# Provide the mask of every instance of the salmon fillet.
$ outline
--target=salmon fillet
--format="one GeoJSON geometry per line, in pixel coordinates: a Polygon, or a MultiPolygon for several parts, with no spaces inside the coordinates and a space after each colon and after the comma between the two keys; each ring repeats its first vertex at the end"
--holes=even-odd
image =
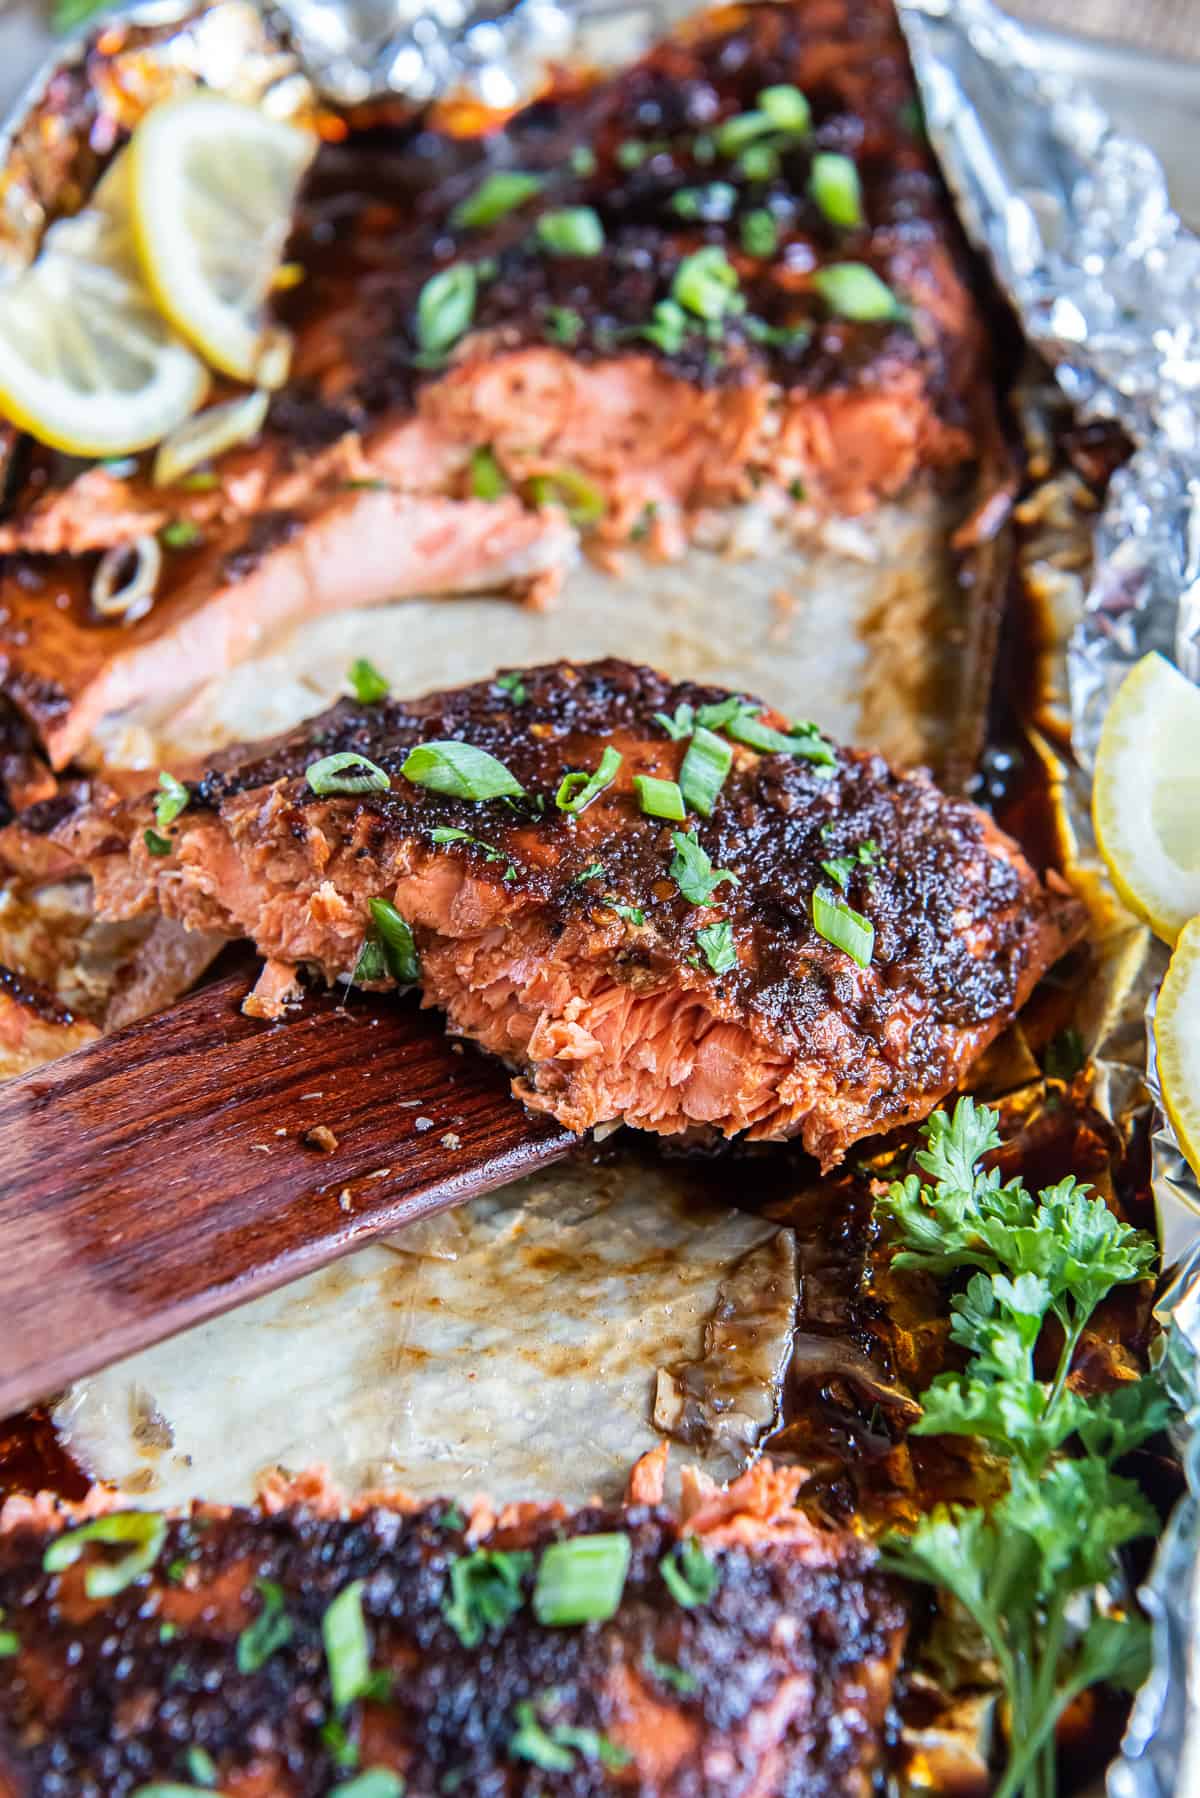
{"type": "Polygon", "coordinates": [[[354,976],[380,899],[412,928],[425,1003],[445,1010],[450,1027],[520,1069],[514,1091],[577,1131],[617,1120],[655,1132],[800,1139],[828,1168],[859,1138],[926,1116],[1019,1009],[1040,975],[1081,934],[1083,911],[1062,891],[1041,885],[1016,845],[977,807],[944,797],[925,774],[899,772],[874,753],[838,748],[754,702],[609,659],[579,666],[560,662],[410,703],[342,704],[279,740],[219,755],[164,838],[154,832],[150,797],[75,816],[57,834],[92,872],[99,915],[118,919],[156,909],[190,927],[250,937],[268,961],[260,1010],[270,1013],[300,964],[333,979],[354,976]],[[508,795],[484,801],[448,794],[401,773],[413,749],[434,742],[452,756],[482,752],[511,780],[508,795]],[[644,813],[640,780],[689,783],[684,764],[694,744],[730,764],[706,818],[695,803],[682,823],[644,813]],[[368,756],[380,791],[321,796],[305,772],[328,755],[368,756]],[[566,809],[606,756],[617,770],[581,811],[566,809]],[[874,941],[861,965],[836,939],[854,919],[874,941]]]}
{"type": "Polygon", "coordinates": [[[421,1505],[393,1493],[346,1507],[318,1472],[274,1487],[255,1511],[204,1507],[160,1520],[142,1513],[142,1531],[157,1532],[148,1566],[131,1581],[111,1568],[128,1551],[69,1536],[109,1512],[102,1493],[73,1508],[47,1498],[8,1501],[0,1543],[0,1602],[20,1644],[0,1673],[0,1787],[26,1798],[126,1798],[152,1781],[188,1782],[196,1752],[227,1798],[324,1798],[353,1767],[398,1773],[410,1798],[453,1792],[507,1794],[636,1790],[646,1798],[766,1798],[785,1793],[862,1798],[869,1792],[906,1619],[898,1597],[859,1537],[818,1528],[792,1506],[804,1472],[761,1464],[724,1491],[692,1475],[678,1514],[662,1506],[659,1454],[635,1469],[630,1502],[619,1510],[537,1505],[421,1505]],[[554,1547],[604,1535],[629,1561],[612,1595],[613,1615],[581,1625],[540,1621],[535,1589],[554,1547]],[[334,1602],[355,1618],[369,1661],[335,1694],[328,1620],[334,1602]],[[121,1588],[110,1597],[88,1597],[85,1581],[100,1572],[121,1588]],[[669,1584],[662,1565],[691,1572],[692,1585],[669,1584]],[[489,1610],[461,1599],[487,1586],[489,1610]],[[59,1572],[44,1569],[69,1553],[79,1556],[59,1572]]]}
{"type": "Polygon", "coordinates": [[[115,471],[32,450],[0,528],[0,656],[7,688],[40,731],[56,767],[76,754],[101,716],[192,686],[252,652],[269,631],[323,611],[414,595],[503,589],[547,600],[584,533],[604,544],[642,539],[658,555],[680,553],[696,523],[754,495],[782,512],[858,513],[902,491],[917,474],[958,471],[996,434],[988,347],[952,209],[919,126],[913,80],[890,0],[794,0],[723,10],[604,82],[572,77],[511,118],[444,108],[399,116],[377,106],[344,119],[345,135],[321,148],[300,203],[288,259],[296,279],[277,304],[296,341],[292,369],[258,441],[227,453],[195,483],[154,486],[148,456],[115,471]],[[156,536],[165,556],[152,609],[129,623],[97,616],[89,596],[98,552],[156,536]],[[429,348],[428,281],[437,274],[471,284],[449,339],[429,348]],[[818,159],[851,157],[861,194],[847,213],[818,200],[818,159]],[[866,314],[821,287],[829,271],[850,267],[877,284],[866,314]],[[808,110],[811,124],[779,129],[753,125],[763,90],[808,110]],[[516,172],[530,184],[521,203],[495,212],[493,183],[516,172]],[[718,258],[720,274],[697,285],[695,256],[718,258]],[[587,220],[583,238],[554,239],[563,219],[587,220]]]}

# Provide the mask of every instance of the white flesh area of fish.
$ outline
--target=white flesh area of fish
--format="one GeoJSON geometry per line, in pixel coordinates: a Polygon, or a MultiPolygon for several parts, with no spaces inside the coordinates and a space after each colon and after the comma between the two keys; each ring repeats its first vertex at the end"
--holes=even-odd
{"type": "Polygon", "coordinates": [[[157,1504],[249,1501],[264,1471],[324,1463],[348,1492],[395,1485],[421,1495],[559,1498],[571,1503],[619,1497],[633,1459],[661,1439],[652,1418],[665,1382],[690,1396],[674,1421],[687,1442],[685,1458],[724,1480],[745,1464],[776,1418],[789,1355],[797,1293],[791,1233],[748,1214],[714,1205],[686,1169],[655,1169],[631,1158],[603,1168],[580,1166],[529,1179],[423,1224],[75,1385],[54,1414],[66,1446],[92,1476],[157,1504]]]}

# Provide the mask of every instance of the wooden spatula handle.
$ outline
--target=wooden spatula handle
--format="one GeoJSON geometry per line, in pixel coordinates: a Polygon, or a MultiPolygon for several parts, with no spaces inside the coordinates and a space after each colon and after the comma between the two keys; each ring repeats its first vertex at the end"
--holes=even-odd
{"type": "Polygon", "coordinates": [[[62,1384],[330,1261],[378,1234],[484,1191],[564,1155],[574,1140],[551,1120],[532,1118],[510,1097],[504,1070],[446,1041],[439,1018],[419,1011],[414,999],[310,996],[299,1013],[273,1026],[245,1018],[239,1008],[254,975],[244,970],[215,981],[175,1006],[0,1088],[0,1414],[51,1393],[62,1384]]]}

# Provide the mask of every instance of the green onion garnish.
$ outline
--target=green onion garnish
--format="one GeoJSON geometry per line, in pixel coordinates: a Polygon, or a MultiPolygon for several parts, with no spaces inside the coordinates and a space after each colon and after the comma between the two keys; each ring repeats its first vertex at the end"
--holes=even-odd
{"type": "Polygon", "coordinates": [[[857,867],[869,868],[873,866],[878,854],[878,847],[873,839],[865,839],[853,852],[821,862],[822,869],[843,891],[847,890],[851,875],[857,867]]]}
{"type": "Polygon", "coordinates": [[[442,740],[418,745],[410,752],[401,768],[401,774],[415,784],[455,797],[481,802],[506,796],[521,797],[525,790],[504,764],[484,750],[470,744],[456,740],[442,740]]]}
{"type": "MultiPolygon", "coordinates": [[[[529,1761],[546,1771],[570,1771],[573,1767],[576,1750],[588,1761],[598,1761],[607,1768],[618,1769],[628,1766],[633,1756],[591,1728],[561,1724],[545,1729],[539,1720],[533,1702],[523,1701],[516,1705],[514,1712],[518,1727],[508,1742],[508,1750],[511,1757],[529,1761]]],[[[549,1693],[545,1702],[554,1696],[549,1693]]]]}
{"type": "Polygon", "coordinates": [[[155,820],[160,829],[166,828],[185,810],[190,801],[191,795],[187,786],[163,770],[158,777],[159,792],[155,806],[155,820]]]}
{"type": "Polygon", "coordinates": [[[171,1621],[159,1623],[158,1638],[161,1643],[167,1643],[175,1639],[179,1632],[178,1626],[171,1621]]]}
{"type": "Polygon", "coordinates": [[[779,150],[773,142],[763,140],[748,144],[736,159],[736,168],[750,182],[767,182],[779,173],[780,161],[779,150]]]}
{"type": "Polygon", "coordinates": [[[390,902],[382,898],[372,898],[369,902],[369,910],[382,943],[392,977],[402,984],[411,984],[420,978],[420,963],[411,929],[407,922],[390,902]]]}
{"type": "Polygon", "coordinates": [[[320,1728],[320,1736],[336,1767],[341,1771],[351,1771],[357,1766],[359,1755],[357,1743],[350,1738],[340,1719],[333,1718],[326,1721],[320,1728]]]}
{"type": "Polygon", "coordinates": [[[783,753],[829,768],[836,766],[836,755],[813,724],[793,725],[787,734],[761,722],[757,715],[757,708],[747,708],[728,722],[725,727],[727,734],[745,745],[762,753],[783,753]]]}
{"type": "Polygon", "coordinates": [[[563,1626],[605,1620],[614,1615],[622,1598],[631,1552],[629,1537],[622,1532],[611,1532],[577,1537],[551,1544],[541,1556],[532,1602],[536,1618],[542,1625],[563,1626]]]}
{"type": "Polygon", "coordinates": [[[496,677],[493,684],[500,690],[507,693],[513,705],[524,705],[528,696],[522,675],[517,672],[507,672],[496,677]]]}
{"type": "Polygon", "coordinates": [[[728,157],[736,156],[747,144],[776,128],[773,122],[763,110],[756,110],[732,116],[719,125],[713,134],[713,140],[718,154],[728,157]]]}
{"type": "Polygon", "coordinates": [[[149,854],[160,857],[172,854],[173,844],[170,838],[163,835],[151,828],[146,828],[143,833],[144,844],[149,854]]]}
{"type": "Polygon", "coordinates": [[[527,1551],[506,1552],[480,1549],[452,1561],[450,1568],[450,1596],[442,1600],[442,1613],[464,1647],[473,1648],[479,1645],[488,1629],[503,1629],[525,1602],[522,1580],[532,1565],[533,1555],[527,1551]]]}
{"type": "Polygon", "coordinates": [[[745,319],[743,327],[747,336],[756,342],[790,350],[802,350],[811,339],[811,327],[805,323],[790,325],[772,325],[761,319],[751,316],[745,319]]]}
{"type": "Polygon", "coordinates": [[[669,874],[676,884],[680,893],[691,905],[708,905],[717,887],[726,881],[736,887],[740,884],[737,877],[729,870],[714,870],[711,859],[694,836],[677,831],[672,834],[676,852],[669,868],[669,874]]]}
{"type": "Polygon", "coordinates": [[[768,258],[774,255],[778,247],[779,237],[778,229],[774,216],[764,208],[756,208],[742,218],[740,230],[741,246],[747,254],[759,258],[768,258]]]}
{"type": "Polygon", "coordinates": [[[673,195],[670,203],[673,211],[684,219],[716,223],[728,220],[732,215],[737,202],[737,191],[730,183],[715,181],[700,187],[683,188],[673,195]]]}
{"type": "Polygon", "coordinates": [[[719,1567],[705,1552],[694,1535],[689,1535],[679,1543],[674,1551],[660,1560],[659,1570],[673,1597],[684,1608],[691,1609],[710,1600],[720,1584],[721,1576],[719,1567]]]}
{"type": "Polygon", "coordinates": [[[431,833],[431,838],[434,843],[442,845],[454,842],[464,842],[481,850],[486,861],[492,863],[508,862],[503,878],[507,881],[517,878],[516,866],[503,854],[491,844],[461,829],[450,827],[437,827],[431,833]]]}
{"type": "Polygon", "coordinates": [[[712,321],[743,309],[744,302],[738,290],[738,275],[720,245],[708,245],[685,258],[678,267],[672,285],[672,297],[682,306],[697,316],[712,321]]]}
{"type": "Polygon", "coordinates": [[[155,1512],[127,1511],[104,1515],[56,1538],[45,1550],[42,1563],[44,1572],[57,1573],[76,1563],[88,1543],[114,1544],[125,1543],[133,1545],[130,1552],[115,1562],[101,1562],[89,1566],[85,1574],[84,1587],[87,1598],[100,1599],[116,1595],[153,1566],[165,1541],[167,1526],[165,1518],[155,1512]]]}
{"type": "Polygon", "coordinates": [[[560,506],[566,511],[569,519],[579,529],[590,529],[604,517],[606,501],[600,489],[578,472],[567,466],[550,473],[535,475],[529,481],[529,495],[536,506],[560,506]]]}
{"type": "Polygon", "coordinates": [[[573,347],[582,335],[585,327],[584,317],[574,308],[559,306],[549,306],[546,311],[546,335],[550,341],[567,347],[573,347]]]}
{"type": "Polygon", "coordinates": [[[177,484],[185,490],[195,492],[207,492],[216,490],[220,484],[219,476],[211,470],[198,470],[181,477],[177,484]]]}
{"type": "Polygon", "coordinates": [[[821,152],[813,157],[809,186],[811,195],[828,221],[839,228],[857,228],[863,224],[862,197],[860,178],[853,160],[844,154],[821,152]]]}
{"type": "Polygon", "coordinates": [[[654,306],[650,322],[641,326],[637,334],[653,343],[667,355],[678,354],[684,343],[689,327],[688,316],[676,300],[668,299],[659,302],[654,306]]]}
{"type": "Polygon", "coordinates": [[[832,265],[817,271],[813,278],[814,286],[832,313],[857,322],[879,322],[903,319],[907,316],[906,309],[891,289],[872,269],[861,263],[849,262],[832,265]]]}
{"type": "Polygon", "coordinates": [[[449,220],[455,228],[477,229],[494,223],[541,190],[544,184],[541,177],[526,172],[497,170],[487,175],[472,195],[455,207],[449,220]]]}
{"type": "Polygon", "coordinates": [[[322,1619],[322,1634],[334,1705],[339,1710],[343,1710],[366,1691],[371,1684],[370,1649],[365,1619],[362,1612],[361,1597],[365,1582],[361,1579],[350,1582],[327,1606],[322,1619]]]}
{"type": "Polygon", "coordinates": [[[761,91],[757,98],[757,109],[765,114],[775,128],[796,135],[805,135],[811,129],[811,110],[808,100],[801,90],[790,84],[778,84],[761,91]]]}
{"type": "Polygon", "coordinates": [[[643,813],[650,816],[681,822],[686,815],[683,797],[679,784],[674,781],[640,775],[633,777],[633,784],[643,813]]]}
{"type": "Polygon", "coordinates": [[[478,272],[471,263],[462,262],[451,265],[426,281],[418,296],[416,318],[417,339],[421,350],[428,356],[439,356],[453,346],[468,329],[474,316],[478,287],[478,272]]]}
{"type": "Polygon", "coordinates": [[[712,972],[719,974],[729,971],[737,965],[737,955],[733,937],[732,927],[728,920],[722,920],[696,931],[696,939],[712,972]]]}
{"type": "Polygon", "coordinates": [[[195,546],[202,541],[202,532],[195,522],[185,517],[170,522],[160,530],[160,538],[164,546],[171,549],[183,549],[195,546]]]}
{"type": "Polygon", "coordinates": [[[404,1798],[406,1787],[404,1779],[393,1771],[383,1768],[372,1768],[366,1770],[350,1781],[338,1784],[329,1798],[404,1798]]]}
{"type": "Polygon", "coordinates": [[[837,895],[819,886],[812,895],[812,913],[814,928],[821,937],[850,956],[861,969],[869,967],[873,952],[875,933],[873,925],[837,895]]]}
{"type": "Polygon", "coordinates": [[[329,755],[309,765],[305,771],[309,787],[320,796],[352,795],[372,791],[389,791],[391,782],[389,775],[369,758],[357,752],[347,751],[329,755]]]}
{"type": "Polygon", "coordinates": [[[621,919],[641,928],[645,923],[645,915],[642,909],[621,901],[612,895],[605,895],[600,902],[614,910],[621,919]]]}
{"type": "Polygon", "coordinates": [[[361,704],[377,703],[388,697],[390,690],[389,683],[367,658],[357,658],[348,669],[347,678],[357,701],[361,704]]]}
{"type": "Polygon", "coordinates": [[[203,1746],[192,1744],[186,1750],[185,1759],[189,1776],[197,1786],[210,1790],[216,1786],[218,1775],[216,1765],[212,1757],[203,1746]]]}
{"type": "Polygon", "coordinates": [[[605,240],[603,226],[597,213],[591,207],[579,206],[549,211],[538,217],[536,232],[540,245],[553,255],[591,258],[600,254],[603,249],[605,240]]]}
{"type": "Polygon", "coordinates": [[[1,1629],[0,1634],[0,1659],[10,1658],[19,1653],[20,1647],[19,1639],[16,1633],[10,1629],[1,1629]]]}
{"type": "Polygon", "coordinates": [[[138,1788],[130,1794],[130,1798],[212,1798],[211,1789],[195,1785],[169,1781],[156,1781],[138,1788]]]}
{"type": "Polygon", "coordinates": [[[582,869],[574,878],[574,884],[579,884],[592,879],[604,878],[606,871],[602,863],[594,860],[582,869]]]}
{"type": "Polygon", "coordinates": [[[630,171],[640,166],[653,157],[668,150],[669,146],[664,140],[652,140],[644,142],[636,140],[626,140],[617,146],[615,158],[619,166],[626,171],[630,171]]]}
{"type": "Polygon", "coordinates": [[[672,740],[682,740],[691,734],[695,725],[695,717],[694,708],[686,702],[680,702],[672,716],[658,711],[653,715],[656,722],[660,724],[672,740]]]}
{"type": "Polygon", "coordinates": [[[699,1689],[700,1683],[694,1674],[676,1664],[661,1660],[651,1652],[647,1650],[643,1663],[646,1670],[662,1684],[682,1696],[694,1695],[699,1689]]]}
{"type": "Polygon", "coordinates": [[[485,501],[495,501],[510,492],[510,484],[490,447],[484,446],[475,449],[471,455],[469,467],[469,483],[472,496],[485,501]]]}
{"type": "Polygon", "coordinates": [[[728,744],[703,725],[696,725],[680,771],[679,782],[686,805],[706,818],[710,817],[732,763],[732,752],[728,744]]]}
{"type": "Polygon", "coordinates": [[[622,761],[621,755],[610,746],[605,748],[595,773],[571,772],[563,777],[555,796],[556,807],[577,817],[614,780],[622,761]]]}
{"type": "Polygon", "coordinates": [[[586,178],[595,172],[597,165],[596,153],[589,145],[578,145],[572,149],[569,159],[569,166],[573,174],[581,178],[586,178]]]}
{"type": "Polygon", "coordinates": [[[462,1531],[466,1529],[468,1520],[458,1505],[451,1501],[432,1521],[438,1529],[449,1531],[462,1531]]]}
{"type": "Polygon", "coordinates": [[[256,1583],[263,1600],[259,1614],[238,1636],[236,1648],[236,1663],[241,1673],[256,1672],[282,1647],[291,1639],[294,1627],[284,1608],[283,1590],[273,1581],[261,1580],[256,1583]]]}

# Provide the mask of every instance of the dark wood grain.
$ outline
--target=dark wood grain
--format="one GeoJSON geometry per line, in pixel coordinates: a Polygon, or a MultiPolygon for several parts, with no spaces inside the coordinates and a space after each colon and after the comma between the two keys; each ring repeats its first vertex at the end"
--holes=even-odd
{"type": "Polygon", "coordinates": [[[300,1012],[273,1026],[245,1018],[239,1009],[254,973],[227,974],[173,1008],[0,1087],[0,1414],[46,1395],[66,1382],[345,1254],[371,1237],[477,1194],[562,1156],[574,1140],[551,1120],[533,1118],[511,1098],[503,1069],[446,1040],[439,1016],[418,1011],[415,999],[309,996],[300,1012]],[[324,1125],[338,1146],[324,1153],[306,1134],[324,1125]]]}

